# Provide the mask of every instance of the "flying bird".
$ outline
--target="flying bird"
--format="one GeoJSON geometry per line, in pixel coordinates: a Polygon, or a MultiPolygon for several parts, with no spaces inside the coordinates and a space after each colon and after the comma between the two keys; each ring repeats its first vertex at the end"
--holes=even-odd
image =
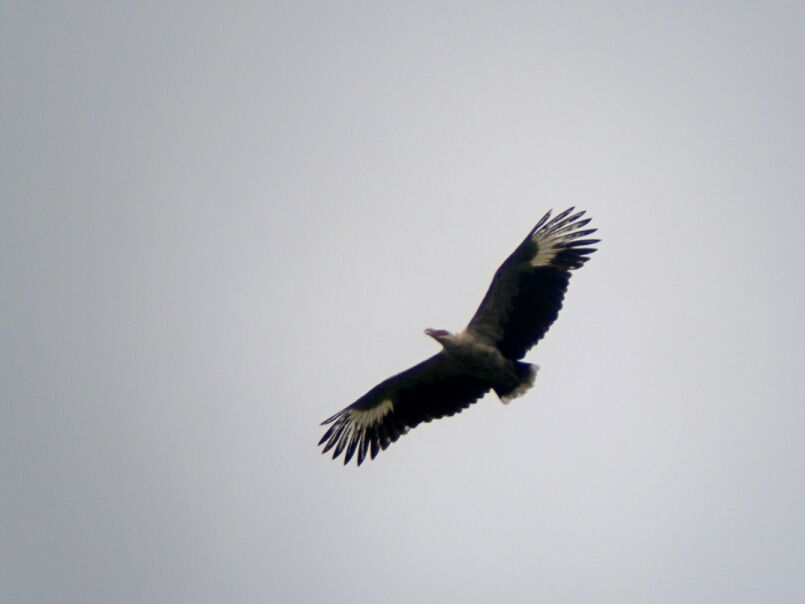
{"type": "Polygon", "coordinates": [[[454,334],[442,329],[426,329],[425,333],[441,344],[442,350],[420,363],[378,384],[352,404],[323,422],[328,428],[319,442],[325,453],[334,448],[333,460],[343,453],[345,465],[357,454],[357,464],[361,465],[368,453],[373,460],[378,452],[421,423],[456,414],[493,390],[504,404],[524,394],[534,383],[539,367],[520,360],[531,347],[541,340],[558,315],[572,271],[584,265],[600,240],[587,238],[598,229],[585,227],[590,221],[582,211],[576,213],[570,208],[551,218],[551,211],[546,213],[520,244],[498,269],[481,304],[465,329],[454,334]]]}

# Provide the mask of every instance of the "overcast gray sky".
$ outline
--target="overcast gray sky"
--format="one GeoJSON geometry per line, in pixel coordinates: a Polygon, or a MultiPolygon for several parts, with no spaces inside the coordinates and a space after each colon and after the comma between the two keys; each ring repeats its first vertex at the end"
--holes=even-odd
{"type": "Polygon", "coordinates": [[[4,602],[445,602],[805,602],[805,339],[802,229],[805,222],[805,6],[794,3],[316,3],[218,4],[10,2],[0,9],[1,127],[0,312],[0,599],[4,602]],[[345,468],[318,453],[319,422],[363,394],[373,384],[436,351],[423,327],[463,328],[499,264],[547,209],[588,208],[605,241],[572,281],[565,308],[545,340],[527,358],[543,367],[533,390],[505,408],[490,396],[455,418],[417,428],[370,463],[345,468]]]}

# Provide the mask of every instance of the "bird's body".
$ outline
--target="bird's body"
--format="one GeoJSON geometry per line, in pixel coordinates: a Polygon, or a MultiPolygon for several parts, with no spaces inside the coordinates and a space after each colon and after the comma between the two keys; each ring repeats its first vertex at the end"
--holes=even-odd
{"type": "Polygon", "coordinates": [[[541,339],[558,315],[572,270],[580,268],[595,249],[587,246],[597,243],[598,239],[583,239],[597,229],[581,230],[590,220],[581,218],[585,212],[573,213],[571,208],[550,219],[551,212],[547,213],[499,268],[481,304],[465,330],[454,335],[444,330],[428,329],[424,332],[442,344],[442,351],[415,366],[380,383],[351,405],[322,423],[331,425],[318,444],[325,444],[324,453],[334,448],[333,459],[345,452],[345,464],[356,454],[359,466],[368,452],[373,459],[378,451],[418,424],[459,412],[493,389],[504,404],[524,394],[533,384],[539,367],[519,360],[541,339]]]}
{"type": "Polygon", "coordinates": [[[527,364],[505,358],[497,347],[480,333],[466,329],[460,333],[441,338],[436,338],[442,345],[445,356],[460,367],[467,374],[480,378],[501,392],[506,393],[514,390],[521,384],[523,377],[517,368],[527,364]]]}

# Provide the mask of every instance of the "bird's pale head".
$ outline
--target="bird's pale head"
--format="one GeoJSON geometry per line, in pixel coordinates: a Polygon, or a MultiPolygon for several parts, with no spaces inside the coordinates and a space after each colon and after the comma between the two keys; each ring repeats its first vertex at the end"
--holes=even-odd
{"type": "Polygon", "coordinates": [[[428,328],[423,332],[429,336],[441,343],[452,335],[449,331],[441,329],[436,329],[428,328]]]}

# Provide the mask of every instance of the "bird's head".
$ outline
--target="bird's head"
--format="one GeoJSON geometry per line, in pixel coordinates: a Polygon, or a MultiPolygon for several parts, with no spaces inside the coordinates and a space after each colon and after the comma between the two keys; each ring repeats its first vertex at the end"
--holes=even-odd
{"type": "Polygon", "coordinates": [[[433,338],[443,345],[445,341],[453,335],[449,331],[441,329],[436,329],[428,328],[423,332],[427,335],[433,338]]]}

